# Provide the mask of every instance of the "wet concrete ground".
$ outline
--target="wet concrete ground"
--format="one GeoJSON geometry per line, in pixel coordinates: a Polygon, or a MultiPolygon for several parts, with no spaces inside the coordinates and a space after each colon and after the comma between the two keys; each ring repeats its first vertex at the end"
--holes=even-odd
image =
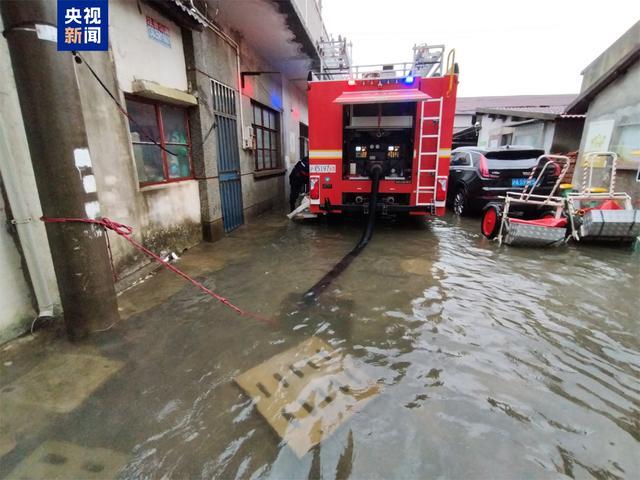
{"type": "Polygon", "coordinates": [[[201,245],[184,254],[177,265],[242,307],[275,320],[274,326],[236,315],[170,272],[162,271],[120,296],[123,321],[81,345],[71,345],[55,330],[41,331],[0,347],[0,478],[129,478],[133,477],[218,478],[561,478],[640,478],[640,254],[631,250],[586,246],[541,250],[501,248],[479,236],[478,219],[439,218],[426,223],[381,224],[368,248],[315,304],[300,303],[300,296],[357,242],[360,224],[294,224],[272,213],[216,243],[201,245]],[[359,372],[379,385],[376,395],[301,458],[272,428],[234,378],[312,337],[357,363],[359,372]]]}

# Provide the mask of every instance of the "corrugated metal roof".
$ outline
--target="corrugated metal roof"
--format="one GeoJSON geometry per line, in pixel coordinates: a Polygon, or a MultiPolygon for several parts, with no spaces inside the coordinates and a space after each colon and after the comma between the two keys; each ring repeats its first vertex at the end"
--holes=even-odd
{"type": "Polygon", "coordinates": [[[543,120],[554,120],[560,118],[584,118],[584,115],[577,114],[571,115],[561,113],[564,109],[564,107],[525,107],[503,108],[499,109],[495,108],[478,108],[475,112],[484,114],[502,116],[510,116],[519,118],[543,120]]]}
{"type": "Polygon", "coordinates": [[[567,106],[577,97],[577,94],[560,94],[556,95],[526,95],[504,96],[466,97],[460,97],[457,99],[456,114],[473,114],[479,109],[511,110],[523,112],[555,114],[562,114],[567,106]]]}

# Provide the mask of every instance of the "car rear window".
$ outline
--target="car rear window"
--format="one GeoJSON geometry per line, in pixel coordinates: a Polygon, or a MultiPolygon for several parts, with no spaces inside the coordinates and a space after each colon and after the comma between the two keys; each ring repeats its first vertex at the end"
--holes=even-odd
{"type": "Polygon", "coordinates": [[[535,159],[544,154],[544,150],[535,150],[510,150],[490,151],[485,154],[486,158],[490,160],[516,160],[535,159]]]}
{"type": "Polygon", "coordinates": [[[509,150],[491,151],[486,153],[485,156],[487,159],[487,165],[489,169],[527,169],[533,167],[537,164],[537,158],[545,152],[541,150],[535,150],[509,150]]]}

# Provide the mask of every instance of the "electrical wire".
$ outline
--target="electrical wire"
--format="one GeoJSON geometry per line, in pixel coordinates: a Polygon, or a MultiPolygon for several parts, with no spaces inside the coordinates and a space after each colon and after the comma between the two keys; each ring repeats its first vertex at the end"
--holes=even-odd
{"type": "Polygon", "coordinates": [[[106,85],[87,61],[78,52],[74,51],[72,53],[77,64],[84,64],[95,79],[116,105],[118,109],[131,123],[133,125],[138,128],[139,133],[149,141],[170,155],[177,157],[177,154],[169,150],[158,142],[151,136],[145,132],[143,128],[126,110],[115,96],[106,85]]]}

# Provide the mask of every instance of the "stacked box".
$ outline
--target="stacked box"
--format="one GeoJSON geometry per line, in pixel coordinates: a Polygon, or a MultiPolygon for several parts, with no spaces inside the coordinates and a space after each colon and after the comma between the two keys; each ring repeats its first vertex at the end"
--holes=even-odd
{"type": "Polygon", "coordinates": [[[640,235],[640,210],[597,210],[593,209],[586,212],[583,218],[583,223],[580,229],[580,238],[589,239],[614,240],[631,241],[640,235]]]}
{"type": "Polygon", "coordinates": [[[506,232],[504,239],[504,244],[515,246],[524,246],[539,247],[556,246],[564,244],[566,233],[566,227],[550,227],[512,222],[507,219],[505,224],[506,232]]]}

